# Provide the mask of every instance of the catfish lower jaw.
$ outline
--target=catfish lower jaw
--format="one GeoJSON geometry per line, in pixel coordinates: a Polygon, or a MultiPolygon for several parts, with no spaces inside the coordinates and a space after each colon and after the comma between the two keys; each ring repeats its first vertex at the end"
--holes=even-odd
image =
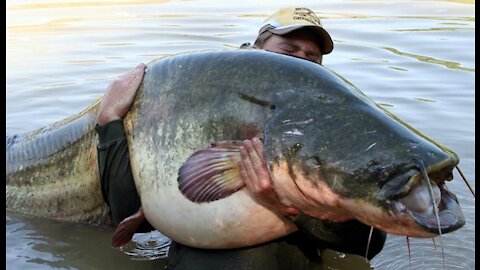
{"type": "Polygon", "coordinates": [[[391,201],[391,205],[395,216],[398,219],[410,218],[416,223],[427,231],[437,235],[454,231],[462,227],[465,223],[465,219],[458,203],[458,201],[454,194],[445,189],[443,183],[439,188],[435,183],[431,183],[434,200],[438,210],[438,220],[433,208],[434,206],[432,202],[431,196],[425,183],[423,182],[413,187],[407,196],[391,201]]]}
{"type": "Polygon", "coordinates": [[[438,221],[434,213],[430,215],[423,215],[413,212],[412,216],[417,223],[429,231],[433,233],[440,234],[451,232],[456,230],[464,226],[465,222],[465,218],[461,210],[457,199],[455,195],[444,188],[441,188],[441,200],[439,206],[438,221]]]}

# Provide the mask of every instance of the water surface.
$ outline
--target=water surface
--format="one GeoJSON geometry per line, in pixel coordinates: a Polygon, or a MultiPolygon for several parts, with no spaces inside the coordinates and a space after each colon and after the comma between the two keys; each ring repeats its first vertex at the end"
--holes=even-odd
{"type": "MultiPolygon", "coordinates": [[[[280,7],[298,5],[298,1],[229,1],[207,0],[173,1],[87,1],[7,0],[7,49],[6,130],[8,135],[32,130],[79,112],[101,96],[111,80],[142,62],[147,63],[156,58],[183,52],[203,50],[220,50],[236,48],[243,42],[252,42],[263,19],[280,7]]],[[[473,1],[344,1],[326,0],[322,1],[302,1],[302,5],[315,10],[335,41],[335,50],[324,58],[324,65],[339,73],[377,102],[410,124],[456,152],[461,157],[460,168],[475,187],[475,49],[475,5],[473,1]]],[[[76,224],[68,224],[30,218],[6,213],[6,269],[161,269],[162,244],[165,239],[157,234],[138,236],[132,244],[123,250],[110,248],[111,230],[76,224]]],[[[384,249],[371,263],[375,269],[443,269],[440,239],[410,239],[410,261],[405,237],[389,235],[384,249]]],[[[474,199],[456,172],[455,179],[446,186],[457,195],[466,217],[466,224],[461,230],[442,236],[446,269],[475,269],[475,212],[474,199]]]]}

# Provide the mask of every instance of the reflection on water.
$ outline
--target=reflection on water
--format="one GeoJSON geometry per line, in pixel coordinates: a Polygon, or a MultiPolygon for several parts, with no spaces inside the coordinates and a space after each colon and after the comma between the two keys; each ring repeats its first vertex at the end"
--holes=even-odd
{"type": "Polygon", "coordinates": [[[166,259],[168,250],[170,244],[170,240],[157,231],[146,233],[141,233],[135,234],[130,242],[119,249],[129,256],[135,260],[149,260],[166,259]]]}
{"type": "MultiPolygon", "coordinates": [[[[227,3],[215,0],[171,1],[51,1],[7,0],[7,134],[25,132],[65,118],[82,110],[101,96],[111,80],[142,62],[147,63],[156,58],[189,51],[231,49],[254,39],[261,21],[279,7],[298,5],[297,1],[231,1],[227,3]]],[[[330,31],[335,43],[335,50],[324,58],[324,64],[354,84],[382,106],[410,124],[458,153],[461,160],[460,167],[474,188],[475,184],[474,80],[475,70],[474,36],[475,30],[474,1],[342,1],[338,0],[312,1],[301,2],[319,13],[325,27],[330,31]]],[[[164,256],[166,240],[157,235],[137,235],[134,241],[121,250],[110,248],[111,230],[76,224],[67,224],[21,217],[6,213],[7,269],[46,269],[57,268],[80,269],[157,269],[164,264],[164,259],[150,260],[164,256]]],[[[431,239],[410,239],[411,258],[410,262],[405,237],[389,235],[384,249],[371,263],[377,269],[443,269],[443,262],[439,241],[434,245],[431,239]]],[[[446,184],[457,195],[466,217],[466,225],[461,230],[442,236],[446,269],[474,269],[475,210],[473,196],[455,171],[455,180],[446,184]]]]}
{"type": "Polygon", "coordinates": [[[401,52],[393,48],[385,47],[382,48],[391,52],[399,55],[408,57],[412,57],[420,61],[436,64],[442,65],[448,68],[455,69],[463,71],[475,72],[475,68],[466,68],[461,66],[461,63],[445,61],[438,59],[437,59],[430,57],[403,52],[401,52]]]}

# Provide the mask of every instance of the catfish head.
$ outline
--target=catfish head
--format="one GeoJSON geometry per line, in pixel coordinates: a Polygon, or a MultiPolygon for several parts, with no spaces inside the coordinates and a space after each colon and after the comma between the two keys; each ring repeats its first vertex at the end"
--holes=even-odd
{"type": "Polygon", "coordinates": [[[265,126],[264,133],[265,157],[267,159],[276,191],[283,194],[285,204],[294,206],[306,213],[321,219],[333,221],[343,221],[354,218],[392,234],[420,237],[433,237],[459,229],[465,224],[465,219],[455,195],[446,189],[445,182],[453,179],[452,170],[460,161],[454,152],[439,144],[377,105],[352,85],[333,79],[322,86],[330,91],[320,91],[314,88],[278,92],[271,100],[276,110],[265,126]]]}

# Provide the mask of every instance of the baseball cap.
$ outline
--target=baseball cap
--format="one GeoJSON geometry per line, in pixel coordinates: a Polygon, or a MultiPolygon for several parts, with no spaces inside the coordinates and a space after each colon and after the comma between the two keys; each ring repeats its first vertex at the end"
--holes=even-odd
{"type": "Polygon", "coordinates": [[[328,33],[321,24],[320,20],[313,11],[307,8],[298,7],[296,8],[288,7],[280,9],[265,20],[258,34],[259,36],[267,31],[277,35],[283,35],[302,28],[311,28],[318,37],[318,44],[322,50],[323,54],[329,54],[333,49],[333,41],[328,33]]]}

